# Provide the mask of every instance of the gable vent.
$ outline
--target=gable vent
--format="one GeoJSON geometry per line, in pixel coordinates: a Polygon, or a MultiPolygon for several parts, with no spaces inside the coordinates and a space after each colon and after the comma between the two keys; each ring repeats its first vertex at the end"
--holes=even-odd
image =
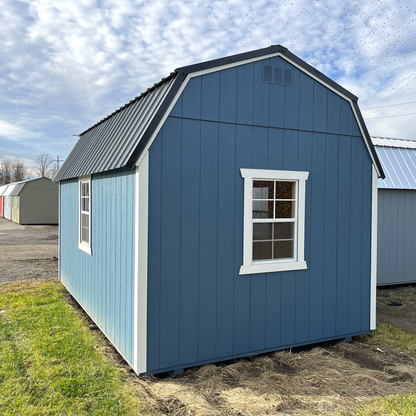
{"type": "Polygon", "coordinates": [[[288,86],[292,87],[293,83],[293,73],[292,69],[270,66],[272,65],[263,65],[263,82],[283,86],[288,86]]]}

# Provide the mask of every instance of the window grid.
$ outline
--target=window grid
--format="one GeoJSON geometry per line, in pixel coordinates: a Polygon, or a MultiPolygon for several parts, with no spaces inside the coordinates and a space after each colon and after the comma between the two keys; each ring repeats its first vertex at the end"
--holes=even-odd
{"type": "MultiPolygon", "coordinates": [[[[252,216],[253,230],[253,263],[268,261],[284,260],[297,258],[296,248],[297,246],[297,218],[298,214],[297,209],[298,181],[282,180],[277,180],[263,179],[265,180],[256,179],[253,183],[253,212],[252,216]],[[254,198],[254,182],[273,182],[273,199],[269,198],[254,198]],[[266,218],[254,218],[254,208],[255,202],[262,202],[266,203],[273,202],[273,218],[270,217],[266,218]],[[275,228],[273,224],[277,223],[292,223],[293,227],[292,234],[293,238],[279,238],[275,239],[275,228]],[[264,243],[267,242],[271,242],[271,256],[267,259],[254,259],[254,248],[256,243],[264,243]],[[286,241],[292,241],[292,257],[275,257],[275,242],[284,242],[286,241]],[[293,194],[294,198],[276,198],[277,190],[277,182],[290,183],[294,184],[293,194]],[[276,202],[293,202],[292,209],[293,210],[292,217],[284,218],[276,217],[276,202]],[[271,231],[271,239],[256,239],[254,233],[254,224],[272,224],[271,231]]],[[[262,213],[267,211],[258,211],[262,213]]]]}

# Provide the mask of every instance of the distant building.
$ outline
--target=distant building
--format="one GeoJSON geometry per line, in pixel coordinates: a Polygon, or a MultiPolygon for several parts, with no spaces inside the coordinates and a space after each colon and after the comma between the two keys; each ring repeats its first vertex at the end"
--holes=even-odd
{"type": "Polygon", "coordinates": [[[379,195],[378,208],[378,254],[377,281],[378,285],[410,283],[416,282],[416,153],[416,141],[393,139],[377,137],[371,137],[383,167],[386,177],[378,180],[379,195]]]}

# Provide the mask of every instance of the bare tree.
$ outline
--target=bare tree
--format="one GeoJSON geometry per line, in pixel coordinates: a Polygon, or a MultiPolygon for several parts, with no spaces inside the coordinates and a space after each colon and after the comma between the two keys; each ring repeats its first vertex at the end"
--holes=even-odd
{"type": "Polygon", "coordinates": [[[54,166],[52,165],[54,161],[49,153],[43,152],[36,157],[35,162],[35,170],[34,168],[35,173],[42,177],[47,177],[52,178],[54,173],[54,166]]]}
{"type": "Polygon", "coordinates": [[[10,159],[4,158],[3,154],[1,154],[0,157],[0,184],[7,184],[11,182],[12,180],[12,163],[10,159]]]}
{"type": "Polygon", "coordinates": [[[59,169],[58,170],[58,165],[59,164],[55,163],[54,164],[50,170],[50,179],[52,179],[53,180],[59,169]]]}
{"type": "Polygon", "coordinates": [[[17,182],[25,180],[28,175],[26,166],[24,162],[18,157],[15,157],[11,165],[11,171],[13,179],[13,181],[17,182]]]}

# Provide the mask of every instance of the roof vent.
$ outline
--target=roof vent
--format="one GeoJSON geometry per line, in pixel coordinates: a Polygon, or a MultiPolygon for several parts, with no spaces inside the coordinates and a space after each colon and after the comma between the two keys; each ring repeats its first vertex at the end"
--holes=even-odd
{"type": "Polygon", "coordinates": [[[271,66],[269,65],[263,65],[263,82],[277,85],[284,86],[293,87],[293,73],[292,69],[271,66]]]}

